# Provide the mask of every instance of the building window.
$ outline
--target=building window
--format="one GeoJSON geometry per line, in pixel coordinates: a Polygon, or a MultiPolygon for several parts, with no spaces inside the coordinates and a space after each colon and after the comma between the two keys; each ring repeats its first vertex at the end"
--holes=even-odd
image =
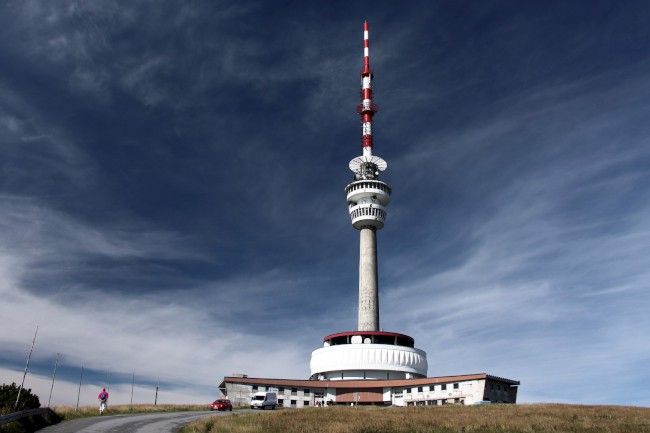
{"type": "Polygon", "coordinates": [[[295,400],[290,400],[291,407],[295,407],[296,406],[296,402],[298,401],[295,400]]]}
{"type": "Polygon", "coordinates": [[[253,391],[257,391],[258,390],[258,386],[257,385],[253,385],[252,388],[253,391]]]}
{"type": "Polygon", "coordinates": [[[423,387],[418,387],[418,391],[419,393],[423,392],[423,387]]]}
{"type": "Polygon", "coordinates": [[[441,386],[441,390],[445,390],[447,389],[447,385],[446,384],[442,384],[441,386]]]}
{"type": "Polygon", "coordinates": [[[293,394],[297,393],[297,388],[291,388],[291,393],[293,394]]]}
{"type": "Polygon", "coordinates": [[[407,394],[411,393],[410,392],[410,388],[407,388],[403,391],[407,394]]]}
{"type": "Polygon", "coordinates": [[[278,390],[278,392],[284,392],[284,387],[279,387],[278,390]]]}
{"type": "Polygon", "coordinates": [[[459,383],[454,383],[453,386],[454,389],[459,389],[459,383]]]}
{"type": "Polygon", "coordinates": [[[305,389],[304,391],[304,395],[306,396],[310,394],[311,390],[309,389],[305,389]]]}
{"type": "Polygon", "coordinates": [[[310,405],[310,401],[304,401],[303,404],[304,406],[308,406],[310,405]]]}
{"type": "Polygon", "coordinates": [[[441,402],[442,405],[446,405],[447,403],[447,399],[442,399],[441,402]]]}
{"type": "Polygon", "coordinates": [[[278,404],[279,406],[283,406],[284,404],[284,400],[282,399],[278,399],[278,404]]]}

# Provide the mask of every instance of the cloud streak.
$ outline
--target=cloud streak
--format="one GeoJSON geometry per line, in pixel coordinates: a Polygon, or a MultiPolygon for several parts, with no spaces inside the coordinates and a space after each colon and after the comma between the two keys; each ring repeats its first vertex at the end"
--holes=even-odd
{"type": "MultiPolygon", "coordinates": [[[[407,158],[411,164],[444,161],[447,174],[476,161],[480,173],[487,162],[477,159],[485,146],[495,146],[513,131],[522,131],[522,142],[516,145],[531,148],[528,137],[544,147],[531,150],[537,157],[530,161],[525,154],[507,154],[517,171],[508,184],[489,182],[491,203],[479,198],[472,208],[482,218],[464,222],[466,226],[452,226],[452,233],[436,234],[432,237],[472,239],[456,263],[442,267],[434,263],[447,252],[434,240],[416,246],[412,252],[391,258],[389,268],[402,270],[385,291],[384,316],[404,318],[411,333],[420,336],[419,344],[429,350],[431,370],[444,373],[487,370],[511,377],[515,371],[522,382],[521,401],[553,400],[564,384],[586,380],[589,371],[602,376],[618,375],[631,385],[636,379],[629,373],[647,358],[650,348],[640,335],[649,323],[642,315],[638,300],[645,297],[648,276],[648,245],[650,210],[643,186],[648,182],[648,149],[646,136],[639,133],[636,118],[647,112],[640,102],[648,90],[644,83],[625,83],[598,96],[580,86],[582,93],[559,105],[573,89],[549,92],[544,104],[514,115],[510,111],[488,121],[485,128],[463,132],[460,136],[444,138],[456,146],[442,154],[440,148],[407,158]],[[537,366],[524,374],[521,365],[537,366]],[[604,98],[608,104],[593,105],[604,98]],[[625,105],[625,114],[616,112],[625,105]],[[542,384],[551,390],[541,392],[542,384]]],[[[578,392],[560,401],[606,403],[609,399],[578,392]]],[[[514,106],[531,107],[528,96],[514,106]]],[[[647,399],[633,399],[633,404],[648,405],[647,399]]],[[[505,149],[492,157],[503,161],[505,149]]],[[[402,322],[392,319],[391,328],[402,322]]]]}

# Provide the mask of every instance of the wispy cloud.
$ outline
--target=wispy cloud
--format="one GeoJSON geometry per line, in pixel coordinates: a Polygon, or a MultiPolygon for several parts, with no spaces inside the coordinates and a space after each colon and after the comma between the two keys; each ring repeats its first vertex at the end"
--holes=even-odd
{"type": "MultiPolygon", "coordinates": [[[[580,376],[622,375],[639,365],[650,352],[640,335],[650,324],[641,313],[637,300],[646,292],[649,272],[650,209],[643,185],[647,185],[649,149],[636,120],[646,110],[639,102],[649,89],[642,82],[624,84],[595,96],[591,89],[568,100],[553,91],[541,106],[515,113],[509,111],[487,121],[485,127],[448,137],[444,140],[455,147],[433,149],[424,145],[418,157],[409,157],[410,164],[421,166],[423,159],[449,173],[462,169],[463,175],[477,169],[479,173],[499,172],[501,165],[517,167],[507,184],[497,178],[486,178],[475,188],[486,193],[466,209],[478,216],[451,227],[452,233],[431,235],[425,242],[413,244],[410,253],[389,258],[388,267],[400,270],[383,298],[385,325],[408,330],[419,337],[419,345],[430,352],[430,374],[485,370],[505,375],[517,374],[522,383],[521,400],[553,399],[557,389],[580,376]],[[472,239],[456,262],[445,261],[446,239],[472,239]],[[485,147],[493,147],[491,159],[478,159],[485,147]],[[522,146],[538,157],[531,159],[513,148],[522,146]],[[607,101],[606,105],[593,105],[595,99],[607,101]],[[624,114],[617,111],[624,104],[627,108],[624,114]],[[551,390],[542,393],[542,382],[551,390]]],[[[573,393],[563,401],[593,402],[595,397],[573,393]]],[[[530,107],[527,96],[514,106],[530,107]]],[[[422,172],[410,185],[423,181],[422,172]]],[[[430,219],[436,216],[435,209],[428,209],[430,219]]],[[[641,398],[636,404],[648,404],[641,398]]],[[[462,190],[472,195],[477,191],[462,190]]]]}
{"type": "MultiPolygon", "coordinates": [[[[36,207],[21,200],[8,200],[4,196],[2,209],[5,216],[2,227],[3,247],[0,259],[0,285],[3,302],[0,309],[6,335],[3,339],[3,356],[22,355],[25,335],[32,331],[23,327],[27,323],[39,323],[38,354],[41,359],[52,359],[56,353],[64,354],[66,365],[84,365],[89,369],[113,373],[135,371],[142,380],[153,381],[161,379],[167,383],[185,383],[187,387],[202,389],[191,401],[204,402],[217,394],[215,371],[234,372],[242,369],[269,376],[282,372],[288,375],[295,371],[293,364],[297,357],[305,356],[287,344],[284,351],[260,366],[258,360],[280,343],[277,338],[247,334],[243,327],[240,332],[231,320],[250,320],[251,316],[240,305],[237,316],[220,314],[219,310],[237,306],[229,302],[219,302],[213,310],[202,308],[210,292],[205,290],[193,293],[186,287],[164,293],[138,293],[137,281],[124,291],[109,288],[97,289],[91,285],[83,287],[77,282],[60,279],[86,255],[103,256],[109,258],[197,258],[195,254],[182,247],[180,240],[171,235],[110,229],[103,231],[85,226],[53,211],[36,207]],[[41,281],[47,289],[36,287],[24,288],[24,278],[35,273],[39,274],[39,281],[31,281],[32,286],[38,286],[41,281]],[[50,264],[44,270],[43,263],[50,264]]],[[[55,403],[72,403],[68,392],[64,397],[55,397],[55,403]]],[[[174,399],[189,394],[184,394],[175,392],[174,399]]],[[[35,382],[42,387],[44,378],[35,382]]],[[[118,400],[126,402],[125,395],[118,400]]]]}

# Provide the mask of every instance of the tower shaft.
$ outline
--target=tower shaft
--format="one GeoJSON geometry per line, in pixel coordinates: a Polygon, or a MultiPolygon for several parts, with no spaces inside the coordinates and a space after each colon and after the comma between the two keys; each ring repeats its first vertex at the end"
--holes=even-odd
{"type": "Polygon", "coordinates": [[[367,226],[360,229],[360,249],[359,272],[359,296],[358,319],[358,331],[379,331],[378,279],[377,264],[377,254],[376,231],[375,227],[367,226]]]}

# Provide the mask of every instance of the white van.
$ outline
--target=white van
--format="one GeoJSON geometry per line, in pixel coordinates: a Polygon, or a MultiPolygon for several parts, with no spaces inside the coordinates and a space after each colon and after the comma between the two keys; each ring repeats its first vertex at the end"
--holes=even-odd
{"type": "Polygon", "coordinates": [[[258,392],[251,398],[251,409],[259,408],[260,409],[265,409],[269,407],[274,410],[277,403],[277,392],[258,392]]]}

